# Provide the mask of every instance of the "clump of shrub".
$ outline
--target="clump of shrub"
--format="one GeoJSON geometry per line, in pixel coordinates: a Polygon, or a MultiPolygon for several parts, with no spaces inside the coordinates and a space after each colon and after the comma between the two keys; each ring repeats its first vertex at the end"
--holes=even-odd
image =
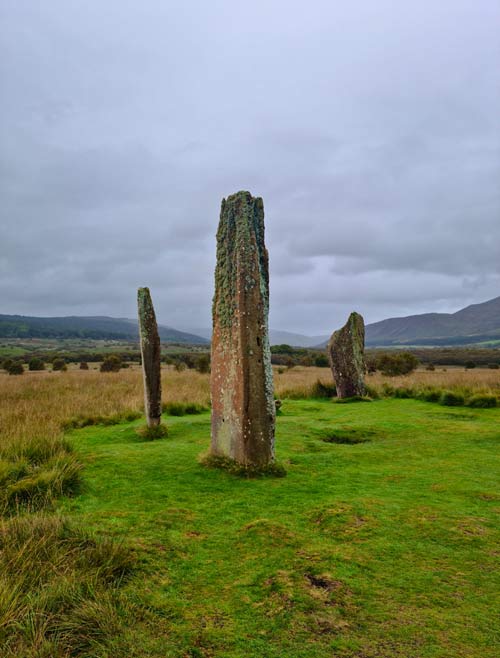
{"type": "Polygon", "coordinates": [[[329,362],[327,356],[324,354],[319,354],[315,356],[314,361],[314,365],[317,367],[329,367],[329,362]]]}
{"type": "Polygon", "coordinates": [[[45,369],[45,365],[44,361],[40,358],[34,357],[36,358],[32,358],[29,362],[28,367],[30,371],[42,371],[45,369]]]}
{"type": "Polygon", "coordinates": [[[195,368],[200,374],[205,374],[210,372],[210,356],[207,354],[201,354],[197,359],[195,363],[195,368]]]}
{"type": "Polygon", "coordinates": [[[498,402],[496,396],[489,394],[477,394],[470,397],[467,401],[467,406],[475,408],[491,408],[496,407],[498,402]]]}
{"type": "Polygon", "coordinates": [[[122,362],[119,356],[113,354],[106,357],[101,364],[100,368],[100,372],[119,372],[122,366],[122,362]]]}
{"type": "Polygon", "coordinates": [[[82,370],[89,370],[89,366],[87,362],[83,361],[81,363],[80,361],[79,369],[82,370]]]}
{"type": "Polygon", "coordinates": [[[139,436],[145,440],[155,440],[159,439],[164,438],[168,435],[168,430],[167,426],[163,424],[156,425],[158,426],[149,427],[146,425],[139,427],[136,431],[139,436]]]}
{"type": "Polygon", "coordinates": [[[435,367],[433,363],[428,363],[425,369],[428,371],[435,371],[435,367]]]}
{"type": "Polygon", "coordinates": [[[8,372],[8,371],[10,367],[14,361],[12,359],[8,358],[2,361],[2,368],[8,372]]]}
{"type": "Polygon", "coordinates": [[[439,402],[442,394],[441,390],[436,388],[428,387],[429,388],[424,388],[417,391],[417,398],[421,400],[434,403],[439,402]]]}
{"type": "Polygon", "coordinates": [[[207,407],[199,404],[193,403],[169,402],[162,404],[162,411],[172,416],[196,415],[208,411],[207,407]]]}
{"type": "Polygon", "coordinates": [[[488,368],[491,369],[499,369],[499,367],[500,367],[498,363],[490,363],[489,365],[488,363],[488,368]]]}
{"type": "Polygon", "coordinates": [[[250,479],[262,477],[276,477],[280,478],[286,476],[286,470],[282,464],[276,461],[264,466],[260,467],[252,465],[245,465],[224,456],[218,456],[210,455],[203,455],[199,460],[201,465],[207,468],[211,468],[224,470],[233,475],[250,479]]]}
{"type": "Polygon", "coordinates": [[[67,366],[65,360],[62,358],[55,358],[52,364],[52,370],[55,371],[67,371],[67,366]]]}
{"type": "Polygon", "coordinates": [[[396,387],[393,393],[393,397],[400,399],[410,399],[414,397],[415,397],[415,392],[413,388],[409,387],[396,387]]]}
{"type": "Polygon", "coordinates": [[[465,369],[472,369],[476,368],[476,363],[472,361],[467,361],[465,364],[465,369]]]}
{"type": "Polygon", "coordinates": [[[4,369],[6,369],[9,375],[21,375],[24,373],[24,369],[23,364],[21,361],[13,361],[8,364],[8,367],[4,369]]]}
{"type": "Polygon", "coordinates": [[[406,375],[412,372],[417,368],[419,361],[414,355],[408,352],[405,352],[397,354],[384,354],[379,357],[377,365],[382,374],[388,376],[406,375]]]}
{"type": "Polygon", "coordinates": [[[449,391],[443,391],[438,402],[442,405],[447,406],[464,406],[465,402],[465,398],[461,393],[453,391],[447,390],[449,391]]]}

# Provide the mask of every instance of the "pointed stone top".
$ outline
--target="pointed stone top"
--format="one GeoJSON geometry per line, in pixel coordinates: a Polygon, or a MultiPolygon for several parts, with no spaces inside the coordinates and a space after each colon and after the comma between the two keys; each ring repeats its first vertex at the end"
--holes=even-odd
{"type": "Polygon", "coordinates": [[[224,200],[225,201],[231,201],[239,199],[245,199],[250,200],[255,198],[256,199],[260,199],[260,197],[253,197],[251,193],[249,191],[241,190],[237,192],[227,196],[224,200]]]}
{"type": "Polygon", "coordinates": [[[348,321],[347,319],[347,324],[362,322],[364,323],[364,320],[362,315],[355,311],[353,311],[349,316],[348,321]]]}
{"type": "Polygon", "coordinates": [[[249,191],[239,191],[230,195],[227,198],[223,198],[221,206],[222,211],[227,210],[232,213],[235,213],[240,218],[248,217],[256,211],[259,213],[263,213],[264,206],[262,197],[253,197],[249,191]]]}
{"type": "Polygon", "coordinates": [[[211,373],[212,415],[212,455],[228,457],[241,463],[265,466],[274,460],[274,433],[275,411],[273,392],[271,358],[268,336],[269,278],[268,267],[268,256],[264,241],[264,207],[262,198],[253,196],[247,191],[240,191],[223,199],[217,235],[217,261],[215,273],[215,290],[213,304],[212,368],[211,373]]]}
{"type": "Polygon", "coordinates": [[[363,316],[355,311],[350,313],[350,314],[344,326],[341,328],[333,332],[330,341],[337,337],[341,332],[348,330],[358,333],[362,332],[363,342],[364,344],[364,320],[363,316]]]}
{"type": "Polygon", "coordinates": [[[364,354],[364,342],[365,334],[363,317],[358,312],[352,312],[344,326],[340,329],[334,331],[328,343],[327,351],[337,389],[338,398],[361,396],[365,395],[364,376],[365,369],[364,354]]]}

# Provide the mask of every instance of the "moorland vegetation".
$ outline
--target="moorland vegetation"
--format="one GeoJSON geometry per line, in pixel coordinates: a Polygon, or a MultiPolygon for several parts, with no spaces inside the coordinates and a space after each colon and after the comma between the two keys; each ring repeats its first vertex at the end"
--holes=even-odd
{"type": "Polygon", "coordinates": [[[460,655],[494,658],[492,613],[497,585],[492,562],[498,537],[494,517],[498,409],[477,408],[474,397],[500,395],[498,371],[487,369],[419,369],[406,376],[387,377],[378,372],[366,376],[372,404],[335,405],[329,370],[311,367],[275,368],[275,388],[283,403],[277,418],[278,459],[286,464],[287,477],[271,481],[243,480],[201,468],[196,458],[209,444],[209,376],[190,369],[163,368],[164,405],[169,431],[168,438],[144,441],[135,429],[142,424],[143,389],[139,366],[104,374],[70,364],[67,372],[34,371],[16,379],[0,372],[0,465],[2,518],[0,540],[0,641],[5,657],[132,656],[311,656],[440,658],[460,655]],[[433,403],[407,398],[432,389],[441,393],[433,403]],[[462,396],[467,408],[440,401],[444,393],[462,396]]]}

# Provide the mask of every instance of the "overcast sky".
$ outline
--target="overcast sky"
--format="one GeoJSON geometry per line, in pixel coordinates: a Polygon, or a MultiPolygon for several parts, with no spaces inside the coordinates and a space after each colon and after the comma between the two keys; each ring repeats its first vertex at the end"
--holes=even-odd
{"type": "Polygon", "coordinates": [[[244,188],[264,199],[271,272],[271,326],[310,334],[329,333],[355,308],[369,321],[428,311],[449,311],[500,295],[500,2],[496,0],[197,0],[1,0],[0,13],[0,312],[39,315],[93,314],[134,317],[136,287],[149,284],[161,323],[180,328],[209,326],[215,255],[215,236],[222,197],[244,188]]]}

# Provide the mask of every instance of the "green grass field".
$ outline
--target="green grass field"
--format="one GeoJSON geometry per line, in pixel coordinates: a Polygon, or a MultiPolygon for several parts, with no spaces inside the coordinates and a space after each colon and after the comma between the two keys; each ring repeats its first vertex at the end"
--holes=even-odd
{"type": "Polygon", "coordinates": [[[69,435],[85,465],[83,494],[62,504],[73,523],[122,540],[134,548],[136,567],[119,589],[124,614],[129,616],[113,640],[91,656],[187,656],[306,658],[338,656],[364,658],[497,657],[500,645],[495,634],[495,612],[498,608],[499,577],[495,573],[499,535],[495,517],[499,510],[497,444],[500,437],[500,410],[454,409],[417,401],[392,399],[363,404],[338,405],[328,401],[285,401],[277,426],[277,456],[289,471],[286,478],[247,480],[199,466],[197,456],[208,448],[210,415],[168,418],[169,438],[143,443],[134,430],[138,424],[85,428],[69,435]]]}

